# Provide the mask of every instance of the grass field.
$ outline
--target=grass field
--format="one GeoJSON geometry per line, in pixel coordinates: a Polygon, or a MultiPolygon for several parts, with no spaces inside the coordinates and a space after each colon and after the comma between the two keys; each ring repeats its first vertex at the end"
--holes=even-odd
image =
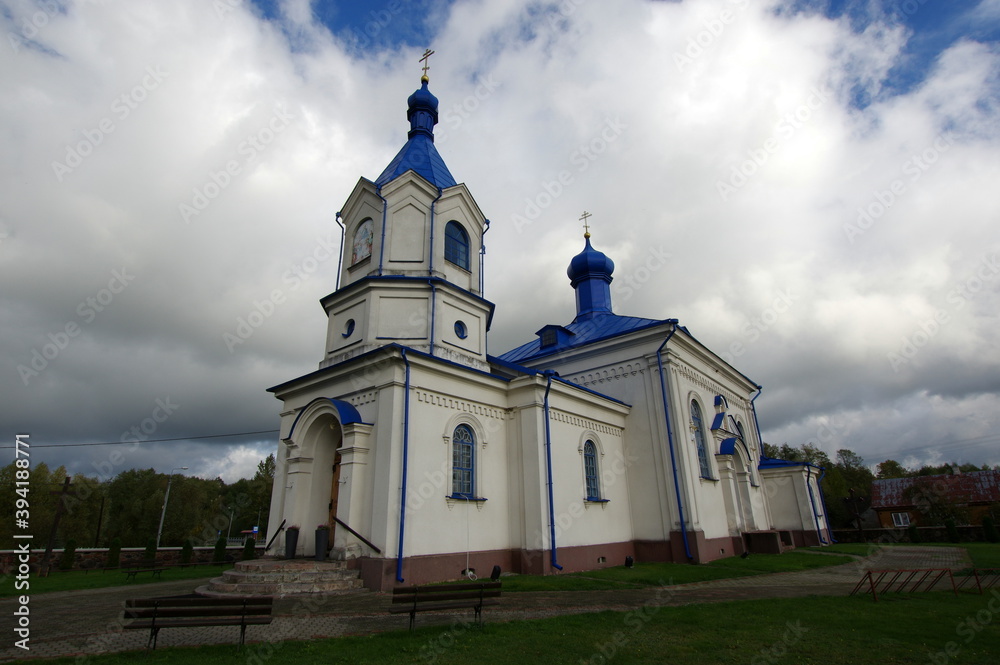
{"type": "MultiPolygon", "coordinates": [[[[943,547],[959,547],[965,549],[971,558],[974,568],[1000,568],[1000,543],[977,543],[920,543],[916,546],[943,547]]],[[[911,543],[893,543],[889,544],[871,543],[838,543],[830,546],[806,548],[810,551],[849,554],[860,556],[869,556],[875,554],[882,547],[905,546],[911,546],[911,543]]]]}
{"type": "Polygon", "coordinates": [[[718,560],[702,565],[667,563],[638,563],[631,569],[620,566],[593,571],[545,576],[523,575],[508,576],[503,578],[504,592],[555,591],[570,590],[574,591],[653,587],[780,572],[798,571],[836,565],[853,561],[849,556],[830,556],[799,550],[777,555],[753,555],[745,559],[733,557],[718,560]]]}
{"type": "MultiPolygon", "coordinates": [[[[120,570],[109,570],[105,572],[94,571],[87,573],[82,571],[54,572],[44,579],[33,576],[29,577],[30,593],[34,595],[51,592],[88,589],[125,585],[126,574],[120,570]]],[[[129,582],[128,586],[137,586],[155,582],[178,581],[188,579],[197,579],[221,576],[222,571],[233,568],[232,563],[215,565],[168,568],[162,572],[160,578],[155,578],[149,573],[139,573],[133,582],[129,582]]],[[[14,576],[8,576],[0,587],[0,597],[8,597],[23,593],[14,588],[14,576]]]]}
{"type": "MultiPolygon", "coordinates": [[[[608,612],[505,623],[488,623],[482,629],[461,625],[322,640],[252,644],[239,654],[234,645],[163,649],[141,656],[141,663],[183,665],[268,663],[273,665],[422,663],[444,665],[524,665],[528,663],[582,663],[595,665],[612,661],[629,665],[702,665],[706,663],[809,664],[837,665],[942,663],[995,665],[1000,648],[1000,591],[985,596],[943,593],[916,594],[873,603],[869,597],[817,597],[729,602],[676,607],[642,606],[628,612],[608,612]]],[[[132,665],[136,653],[96,657],[86,661],[91,665],[132,665]]],[[[76,665],[77,658],[43,662],[76,665]]]]}

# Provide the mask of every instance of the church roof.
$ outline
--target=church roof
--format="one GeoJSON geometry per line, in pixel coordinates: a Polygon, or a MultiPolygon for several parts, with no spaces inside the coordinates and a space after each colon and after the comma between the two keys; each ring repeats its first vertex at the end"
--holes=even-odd
{"type": "Polygon", "coordinates": [[[544,337],[540,337],[499,356],[501,360],[511,363],[520,363],[540,357],[578,347],[627,333],[664,324],[669,321],[617,315],[610,313],[602,313],[585,320],[579,320],[562,327],[571,334],[553,344],[543,346],[544,337]]]}
{"type": "Polygon", "coordinates": [[[428,90],[428,81],[424,77],[420,88],[409,97],[407,115],[411,128],[408,134],[408,141],[375,181],[376,186],[380,188],[408,171],[412,170],[440,190],[456,185],[457,183],[434,145],[433,127],[438,121],[438,99],[428,90]]]}
{"type": "Polygon", "coordinates": [[[408,140],[399,152],[382,173],[375,181],[376,186],[380,188],[408,171],[412,170],[439,189],[443,189],[456,185],[457,183],[431,140],[422,134],[408,140]]]}
{"type": "Polygon", "coordinates": [[[874,480],[871,489],[871,508],[884,508],[916,505],[917,501],[913,493],[932,492],[945,498],[954,503],[993,503],[1000,502],[1000,471],[992,470],[963,473],[874,480]]]}

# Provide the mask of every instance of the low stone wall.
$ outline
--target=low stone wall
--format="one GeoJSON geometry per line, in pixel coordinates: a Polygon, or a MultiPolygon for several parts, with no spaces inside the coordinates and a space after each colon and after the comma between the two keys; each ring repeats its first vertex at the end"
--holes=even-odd
{"type": "MultiPolygon", "coordinates": [[[[78,548],[75,553],[75,562],[72,570],[79,570],[102,567],[106,565],[109,548],[78,548]]],[[[20,563],[18,550],[0,550],[0,574],[9,574],[15,571],[20,563]]],[[[158,565],[175,565],[181,562],[181,547],[163,547],[157,551],[155,560],[158,565]]],[[[120,563],[136,563],[144,560],[145,548],[121,548],[120,563]]],[[[191,562],[195,563],[212,562],[214,554],[214,547],[193,547],[191,562]]],[[[29,565],[31,572],[37,572],[39,564],[44,553],[44,549],[31,549],[29,565]]],[[[242,557],[243,547],[227,547],[227,561],[239,561],[242,557]]],[[[63,549],[53,549],[49,562],[52,570],[57,570],[63,553],[63,549]]],[[[256,548],[256,556],[260,557],[264,553],[262,544],[256,548]]]]}
{"type": "MultiPolygon", "coordinates": [[[[895,529],[875,528],[863,530],[863,538],[857,529],[845,530],[833,530],[834,537],[838,542],[851,543],[864,542],[907,543],[911,542],[906,528],[895,529]]],[[[945,543],[950,542],[945,526],[921,526],[916,528],[921,542],[928,543],[945,543]]],[[[960,542],[985,542],[983,526],[957,526],[960,542]]]]}

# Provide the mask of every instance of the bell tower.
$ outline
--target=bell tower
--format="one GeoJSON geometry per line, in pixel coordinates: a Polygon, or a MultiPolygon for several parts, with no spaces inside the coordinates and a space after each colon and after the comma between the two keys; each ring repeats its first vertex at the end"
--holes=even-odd
{"type": "Polygon", "coordinates": [[[407,99],[408,141],[374,181],[361,177],[341,211],[345,234],[339,289],[321,300],[329,320],[325,354],[320,368],[332,365],[388,344],[397,344],[480,369],[486,369],[486,337],[494,306],[482,297],[483,236],[489,224],[465,185],[457,183],[434,145],[433,129],[438,120],[438,99],[429,91],[426,64],[420,87],[407,99]]]}

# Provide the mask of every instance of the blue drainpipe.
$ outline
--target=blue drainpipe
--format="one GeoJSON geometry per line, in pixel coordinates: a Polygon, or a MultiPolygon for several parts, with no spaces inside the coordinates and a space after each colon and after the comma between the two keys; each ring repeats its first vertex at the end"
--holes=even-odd
{"type": "Polygon", "coordinates": [[[406,355],[406,348],[401,348],[401,356],[405,366],[405,380],[403,442],[402,476],[401,489],[398,548],[397,556],[396,577],[397,582],[403,582],[402,571],[406,500],[408,455],[409,396],[410,384],[410,364],[406,355]]]}
{"type": "Polygon", "coordinates": [[[813,465],[806,463],[807,477],[807,487],[809,491],[810,500],[817,532],[817,536],[822,544],[829,544],[823,537],[820,526],[818,513],[815,502],[814,493],[811,484],[811,469],[813,465]]]}
{"type": "Polygon", "coordinates": [[[689,560],[693,559],[690,548],[686,528],[683,505],[678,476],[670,416],[670,410],[668,406],[667,391],[667,384],[665,376],[661,353],[669,341],[676,332],[678,320],[669,318],[668,322],[673,326],[669,334],[656,352],[661,384],[661,394],[665,415],[675,492],[679,513],[681,532],[686,556],[689,560]]]}
{"type": "Polygon", "coordinates": [[[383,216],[381,232],[380,249],[378,271],[379,276],[383,276],[383,267],[385,243],[387,216],[387,201],[383,196],[382,198],[380,187],[376,191],[377,196],[380,198],[383,204],[383,216]]]}
{"type": "Polygon", "coordinates": [[[346,229],[342,221],[341,213],[339,210],[335,216],[335,220],[341,229],[341,244],[340,253],[338,257],[338,266],[336,280],[336,290],[339,290],[341,281],[341,274],[344,251],[344,245],[346,234],[346,229]]]}
{"type": "Polygon", "coordinates": [[[825,495],[822,486],[822,481],[826,473],[825,468],[821,468],[821,474],[817,483],[820,495],[820,504],[823,509],[827,527],[828,534],[832,543],[839,542],[833,537],[833,533],[829,526],[829,515],[825,499],[825,495]]]}
{"type": "Polygon", "coordinates": [[[485,225],[481,235],[480,258],[479,256],[480,263],[479,278],[480,296],[485,298],[485,287],[484,266],[486,249],[485,246],[485,235],[488,231],[490,227],[490,220],[485,218],[485,225]]]}
{"type": "Polygon", "coordinates": [[[432,202],[430,208],[430,235],[429,242],[430,246],[429,259],[428,275],[433,277],[434,253],[435,255],[434,239],[435,235],[434,233],[435,225],[434,227],[435,207],[437,202],[443,195],[443,191],[438,187],[438,195],[432,202]]]}
{"type": "Polygon", "coordinates": [[[549,396],[553,378],[556,373],[552,370],[546,370],[542,374],[547,377],[547,383],[543,401],[545,421],[545,443],[547,470],[548,500],[549,506],[551,557],[551,565],[558,570],[563,570],[562,566],[558,564],[557,557],[554,506],[550,427],[549,396]]]}
{"type": "Polygon", "coordinates": [[[759,423],[756,412],[754,402],[762,394],[762,386],[757,384],[757,394],[750,400],[751,410],[753,414],[756,432],[758,437],[759,452],[759,456],[762,460],[765,457],[763,444],[763,440],[761,435],[759,423]]]}

